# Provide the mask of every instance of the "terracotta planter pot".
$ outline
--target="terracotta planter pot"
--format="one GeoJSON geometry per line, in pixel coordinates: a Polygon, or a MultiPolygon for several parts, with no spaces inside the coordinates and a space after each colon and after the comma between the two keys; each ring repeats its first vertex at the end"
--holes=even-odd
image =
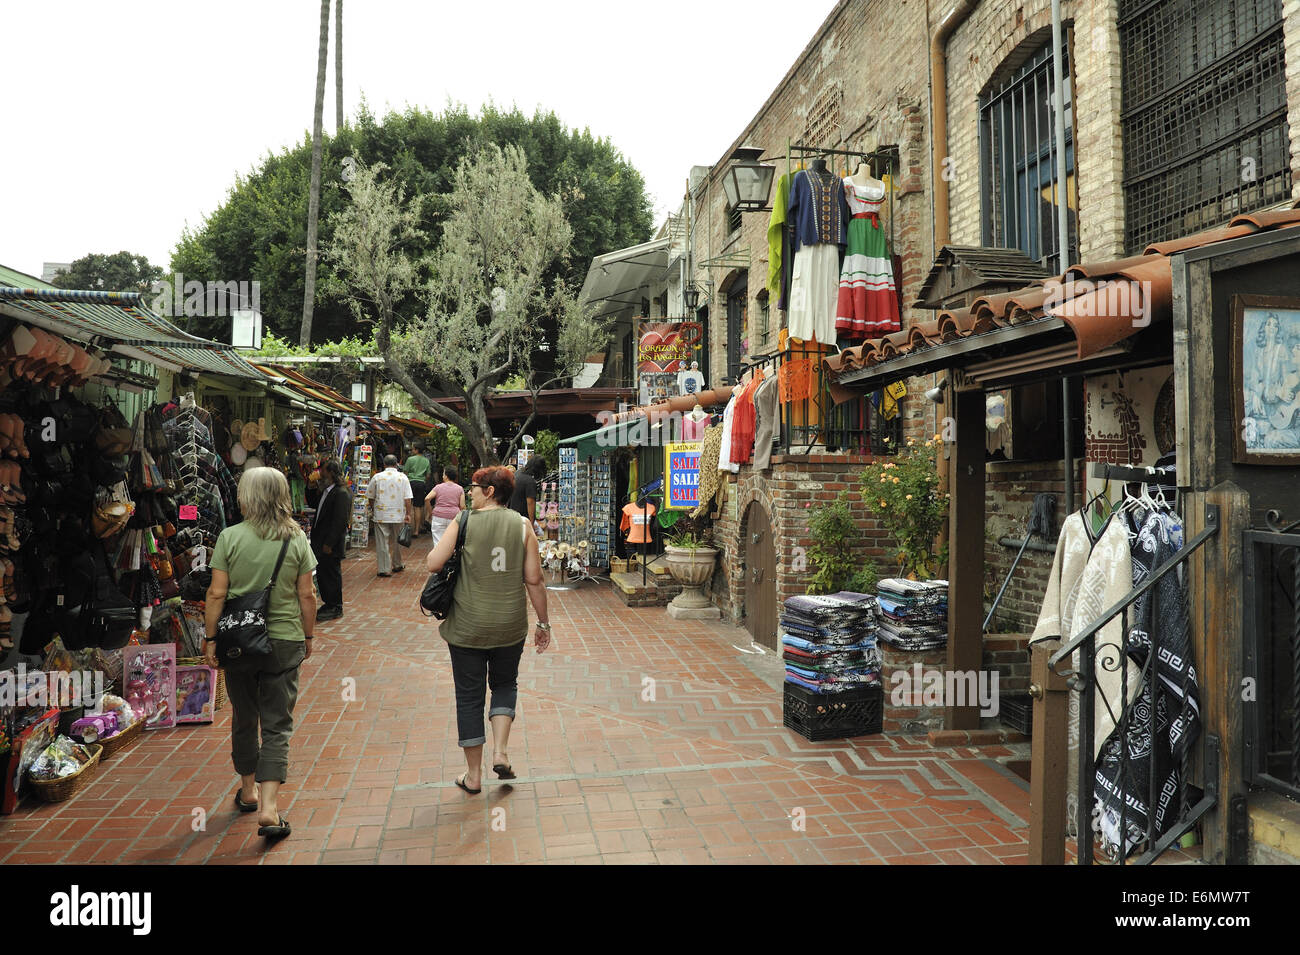
{"type": "Polygon", "coordinates": [[[675,581],[683,585],[683,592],[672,600],[672,605],[684,609],[701,609],[711,607],[711,603],[703,592],[703,585],[711,579],[719,550],[712,547],[702,547],[694,549],[665,545],[665,558],[670,574],[675,581]]]}

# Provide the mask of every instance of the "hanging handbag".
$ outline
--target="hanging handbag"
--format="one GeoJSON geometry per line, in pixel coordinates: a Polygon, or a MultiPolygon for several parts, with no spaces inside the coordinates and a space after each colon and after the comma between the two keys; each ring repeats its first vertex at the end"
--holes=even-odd
{"type": "Polygon", "coordinates": [[[466,535],[468,511],[462,511],[457,520],[458,532],[454,551],[441,570],[430,575],[422,591],[419,603],[423,614],[442,620],[446,618],[451,608],[454,588],[459,573],[461,554],[466,535]]]}
{"type": "Polygon", "coordinates": [[[112,537],[124,529],[134,510],[129,503],[115,501],[96,506],[91,518],[95,537],[102,539],[112,537]]]}
{"type": "Polygon", "coordinates": [[[218,659],[223,663],[229,663],[241,658],[264,656],[272,652],[266,619],[271,593],[289,545],[287,538],[283,543],[271,578],[265,589],[227,599],[217,623],[215,639],[218,659]]]}
{"type": "Polygon", "coordinates": [[[403,524],[397,535],[397,542],[399,546],[409,548],[412,543],[412,536],[409,524],[403,524]]]}

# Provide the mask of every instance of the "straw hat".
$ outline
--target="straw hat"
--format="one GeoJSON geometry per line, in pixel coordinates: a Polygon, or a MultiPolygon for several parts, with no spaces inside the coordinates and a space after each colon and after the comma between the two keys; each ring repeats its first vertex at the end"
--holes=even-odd
{"type": "Polygon", "coordinates": [[[260,444],[262,439],[259,435],[258,425],[250,422],[243,425],[240,434],[240,445],[248,452],[253,452],[257,450],[260,444]]]}
{"type": "Polygon", "coordinates": [[[267,441],[272,440],[272,436],[266,431],[265,418],[259,418],[257,424],[257,435],[259,441],[267,441]]]}

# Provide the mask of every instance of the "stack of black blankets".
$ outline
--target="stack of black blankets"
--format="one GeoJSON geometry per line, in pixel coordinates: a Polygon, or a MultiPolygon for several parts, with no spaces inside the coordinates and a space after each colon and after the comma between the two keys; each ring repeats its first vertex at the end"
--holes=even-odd
{"type": "Polygon", "coordinates": [[[947,641],[947,618],[948,584],[947,580],[915,581],[898,578],[886,578],[877,584],[877,595],[880,614],[878,632],[880,640],[893,648],[912,651],[921,651],[944,647],[947,641]]]}
{"type": "Polygon", "coordinates": [[[786,681],[817,693],[830,694],[871,684],[879,684],[881,656],[876,637],[877,600],[873,595],[841,592],[833,595],[799,596],[786,599],[781,617],[781,641],[786,670],[786,681]]]}

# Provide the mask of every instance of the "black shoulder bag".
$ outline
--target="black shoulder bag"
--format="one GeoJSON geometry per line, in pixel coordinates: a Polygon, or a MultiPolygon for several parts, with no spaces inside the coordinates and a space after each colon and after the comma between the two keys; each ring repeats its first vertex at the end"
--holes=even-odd
{"type": "Polygon", "coordinates": [[[430,575],[421,594],[419,603],[423,614],[442,620],[446,618],[451,608],[454,588],[459,572],[461,554],[466,535],[468,511],[462,511],[457,520],[458,531],[456,543],[453,553],[441,570],[430,575]]]}
{"type": "Polygon", "coordinates": [[[266,619],[271,593],[286,554],[290,542],[287,538],[283,543],[270,581],[265,589],[227,599],[217,623],[217,633],[208,639],[216,639],[218,660],[224,663],[247,657],[265,656],[272,652],[266,619]]]}

